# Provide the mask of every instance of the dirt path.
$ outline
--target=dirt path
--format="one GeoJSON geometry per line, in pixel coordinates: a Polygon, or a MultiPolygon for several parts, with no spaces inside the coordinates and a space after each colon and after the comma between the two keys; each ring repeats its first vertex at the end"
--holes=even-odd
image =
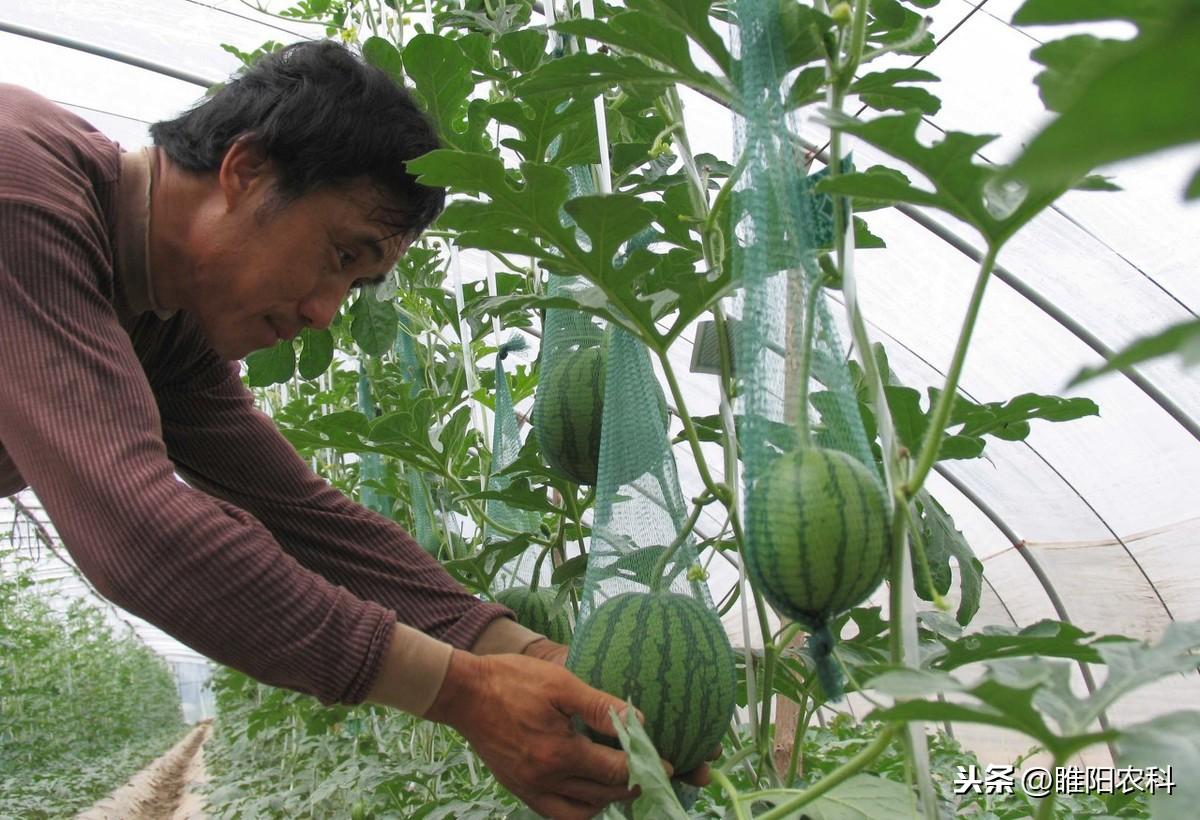
{"type": "Polygon", "coordinates": [[[202,800],[187,787],[204,779],[202,747],[209,735],[210,723],[200,723],[170,750],[133,777],[130,781],[88,810],[76,816],[75,820],[203,820],[202,800]]]}

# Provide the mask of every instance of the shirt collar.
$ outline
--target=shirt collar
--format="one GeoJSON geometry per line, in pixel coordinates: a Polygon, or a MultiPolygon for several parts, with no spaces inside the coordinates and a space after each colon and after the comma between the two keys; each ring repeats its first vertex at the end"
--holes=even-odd
{"type": "Polygon", "coordinates": [[[153,311],[160,319],[170,318],[175,312],[160,309],[155,297],[153,277],[149,263],[150,211],[151,188],[156,177],[158,158],[157,149],[149,147],[121,154],[120,182],[118,188],[118,215],[116,237],[116,274],[121,280],[129,307],[135,315],[153,311]]]}

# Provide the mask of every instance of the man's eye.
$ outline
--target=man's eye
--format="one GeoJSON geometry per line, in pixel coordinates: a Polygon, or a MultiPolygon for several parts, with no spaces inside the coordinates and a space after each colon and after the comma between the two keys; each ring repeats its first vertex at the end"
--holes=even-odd
{"type": "Polygon", "coordinates": [[[343,269],[352,264],[355,260],[354,254],[342,248],[338,248],[337,251],[338,260],[340,265],[343,269]]]}

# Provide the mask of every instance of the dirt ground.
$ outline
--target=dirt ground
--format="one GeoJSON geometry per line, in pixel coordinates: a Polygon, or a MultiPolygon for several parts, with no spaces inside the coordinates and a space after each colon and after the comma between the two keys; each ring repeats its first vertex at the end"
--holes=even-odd
{"type": "Polygon", "coordinates": [[[204,781],[202,746],[207,739],[211,728],[209,722],[202,722],[166,753],[130,779],[127,783],[86,811],[76,816],[75,820],[203,820],[203,800],[191,786],[204,781]]]}

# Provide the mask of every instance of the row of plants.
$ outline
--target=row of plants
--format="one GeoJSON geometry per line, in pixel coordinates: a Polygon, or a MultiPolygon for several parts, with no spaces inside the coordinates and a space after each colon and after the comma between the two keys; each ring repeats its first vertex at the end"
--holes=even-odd
{"type": "MultiPolygon", "coordinates": [[[[986,804],[946,789],[944,736],[927,734],[926,725],[973,723],[1017,731],[1057,767],[1104,743],[1124,765],[1160,765],[1196,715],[1187,712],[1135,726],[1112,726],[1107,711],[1134,688],[1196,668],[1200,629],[1178,623],[1154,646],[1048,621],[1019,629],[977,624],[984,568],[924,482],[941,461],[985,458],[990,442],[1022,442],[1034,423],[1061,423],[1099,412],[1088,399],[1026,394],[999,401],[972,402],[957,389],[980,306],[1005,243],[1069,188],[1112,189],[1095,166],[1199,138],[1187,117],[1186,74],[1161,72],[1165,61],[1193,59],[1200,24],[1188,3],[1092,5],[1028,0],[1013,20],[1023,26],[1119,18],[1133,22],[1139,34],[1121,42],[1078,34],[1036,49],[1041,95],[1056,118],[1011,166],[978,161],[991,136],[952,131],[928,145],[917,130],[940,109],[935,76],[917,67],[874,69],[876,58],[927,55],[936,47],[923,12],[937,0],[767,4],[790,113],[815,111],[832,127],[828,146],[794,144],[795,167],[822,160],[796,194],[812,217],[810,251],[780,265],[820,273],[820,293],[845,306],[855,355],[847,376],[879,475],[889,616],[846,599],[819,615],[831,638],[822,649],[794,641],[813,624],[790,622],[773,634],[760,616],[762,652],[741,649],[736,661],[742,725],[729,728],[713,785],[691,809],[739,816],[838,816],[838,805],[875,819],[973,811],[1001,816],[1146,816],[1147,802],[1125,795],[1106,801],[1055,795],[986,804]],[[981,265],[944,384],[925,393],[900,383],[858,309],[853,284],[855,254],[890,252],[869,227],[870,211],[890,207],[940,210],[973,229],[981,265]],[[863,742],[835,742],[812,727],[829,703],[831,662],[852,692],[871,703],[870,723],[837,729],[863,742]],[[891,158],[890,164],[856,169],[842,147],[848,134],[891,158]],[[1123,132],[1100,128],[1096,119],[1140,105],[1134,89],[1151,87],[1159,104],[1122,120],[1123,132]],[[1083,693],[1071,682],[1074,667],[1105,666],[1104,682],[1083,693]],[[781,734],[794,736],[790,754],[778,759],[771,746],[781,734]],[[871,119],[849,116],[861,104],[871,119]]],[[[447,186],[456,198],[422,244],[406,254],[389,289],[360,294],[331,328],[250,356],[247,370],[286,436],[336,485],[410,527],[466,588],[494,599],[507,583],[501,567],[526,550],[552,563],[553,601],[578,614],[597,493],[530,435],[497,484],[476,407],[496,408],[496,385],[486,363],[500,344],[489,321],[536,337],[545,310],[574,310],[637,341],[663,373],[677,458],[688,459],[705,486],[671,549],[692,536],[707,561],[749,554],[737,475],[746,386],[735,371],[729,310],[738,302],[748,193],[744,158],[693,154],[680,86],[701,94],[740,117],[753,107],[742,89],[748,65],[722,34],[748,7],[701,0],[630,0],[624,7],[558,8],[556,22],[535,16],[530,2],[446,4],[311,0],[284,12],[361,47],[364,57],[413,89],[440,127],[445,147],[409,164],[425,181],[447,186]],[[721,352],[717,394],[702,408],[683,391],[670,354],[702,317],[714,322],[721,352]],[[499,264],[494,287],[446,288],[453,245],[487,251],[499,264]],[[488,514],[492,501],[535,515],[539,525],[515,531],[488,514]],[[602,192],[601,155],[611,166],[611,193],[573,195],[581,172],[602,192]],[[716,533],[694,533],[700,509],[712,506],[723,524],[716,533]],[[546,273],[579,278],[574,290],[548,289],[546,273]],[[597,128],[597,97],[607,125],[597,128]]],[[[297,734],[317,714],[302,700],[283,696],[263,720],[293,745],[262,744],[261,768],[289,771],[298,806],[329,782],[352,783],[368,757],[334,731],[297,734]]],[[[807,608],[753,574],[715,602],[723,615],[745,595],[752,610],[807,608]]],[[[373,778],[418,765],[411,741],[403,763],[391,755],[422,728],[398,718],[394,736],[371,710],[373,746],[389,739],[373,778]]],[[[637,777],[656,817],[683,814],[672,791],[652,784],[657,755],[634,748],[637,777]]],[[[270,779],[230,765],[222,788],[261,809],[271,803],[270,779]]],[[[796,414],[816,440],[834,412],[828,385],[817,385],[796,414]]],[[[1182,346],[1186,326],[1127,350],[1114,367],[1182,346]]],[[[519,363],[508,371],[512,400],[521,407],[537,389],[539,368],[519,363]]],[[[477,783],[469,754],[453,778],[465,812],[477,783]]],[[[227,729],[245,761],[255,743],[234,709],[227,729]]],[[[1186,817],[1187,800],[1151,797],[1154,816],[1186,817]]],[[[376,797],[363,811],[402,812],[375,786],[360,790],[376,797]]]]}
{"type": "Polygon", "coordinates": [[[6,551],[0,562],[0,650],[0,816],[33,820],[71,816],[108,794],[177,741],[184,731],[175,681],[166,663],[131,632],[115,632],[99,608],[83,599],[64,599],[54,586],[35,582],[30,562],[6,551]]]}
{"type": "MultiPolygon", "coordinates": [[[[257,683],[232,670],[223,669],[213,679],[220,716],[205,750],[209,779],[206,812],[215,820],[248,820],[252,818],[328,817],[377,820],[457,818],[532,820],[533,815],[493,780],[468,746],[452,730],[379,707],[323,707],[310,698],[257,683]]],[[[1030,816],[1031,800],[1023,795],[973,791],[957,797],[954,793],[963,771],[983,768],[978,758],[940,730],[929,735],[933,776],[942,806],[961,815],[1008,820],[1030,816]]],[[[880,725],[860,722],[843,713],[805,732],[799,756],[805,761],[806,782],[818,782],[871,744],[880,725]]],[[[1146,817],[1145,793],[1073,796],[1063,797],[1062,812],[1068,817],[1146,817]]],[[[714,783],[700,793],[688,816],[716,820],[727,816],[722,788],[714,783]]],[[[899,782],[905,778],[906,757],[898,747],[891,747],[868,768],[870,773],[899,782]]],[[[725,776],[740,789],[751,790],[754,778],[743,765],[722,766],[725,776]]],[[[745,746],[751,740],[748,729],[742,725],[731,733],[745,746]]],[[[888,800],[891,796],[882,792],[875,799],[888,800]]]]}

